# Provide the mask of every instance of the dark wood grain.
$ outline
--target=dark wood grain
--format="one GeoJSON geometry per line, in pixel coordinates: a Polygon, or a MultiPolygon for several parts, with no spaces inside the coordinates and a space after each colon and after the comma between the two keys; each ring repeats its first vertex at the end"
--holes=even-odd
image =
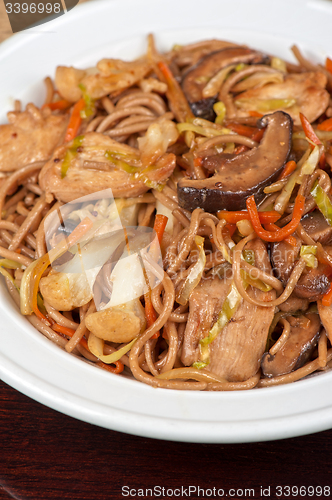
{"type": "MultiPolygon", "coordinates": [[[[0,382],[0,499],[7,499],[89,500],[127,498],[122,495],[122,486],[127,485],[135,489],[159,486],[173,489],[195,485],[204,488],[253,488],[256,495],[249,498],[261,498],[260,486],[274,488],[278,485],[332,486],[332,461],[331,457],[332,443],[332,430],[299,438],[278,441],[249,444],[224,445],[216,444],[211,445],[168,442],[136,437],[100,428],[71,418],[41,405],[0,382]]],[[[177,498],[168,495],[160,498],[177,498]]]]}

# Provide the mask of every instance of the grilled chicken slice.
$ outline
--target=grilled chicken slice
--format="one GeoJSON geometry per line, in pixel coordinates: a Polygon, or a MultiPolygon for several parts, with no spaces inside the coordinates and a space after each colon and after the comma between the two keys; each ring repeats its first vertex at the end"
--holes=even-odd
{"type": "Polygon", "coordinates": [[[40,110],[33,104],[31,103],[26,106],[25,112],[8,112],[8,118],[9,124],[0,125],[0,171],[6,172],[10,172],[21,168],[28,164],[40,161],[47,161],[50,157],[56,146],[62,142],[67,127],[68,117],[61,115],[52,115],[50,110],[46,109],[40,110]]]}
{"type": "Polygon", "coordinates": [[[286,75],[283,83],[270,83],[260,88],[252,89],[237,95],[236,99],[236,103],[239,108],[238,112],[238,116],[248,116],[248,112],[253,110],[262,111],[258,102],[276,99],[293,99],[296,101],[289,107],[284,107],[277,108],[291,115],[295,125],[301,125],[299,114],[301,112],[305,115],[310,122],[314,122],[328,107],[330,98],[329,94],[325,89],[327,82],[326,76],[320,72],[303,72],[305,73],[292,74],[286,75]]]}
{"type": "MultiPolygon", "coordinates": [[[[229,381],[244,381],[255,375],[259,369],[262,356],[265,350],[269,328],[272,322],[274,315],[275,307],[267,307],[255,306],[243,299],[240,305],[230,322],[224,327],[220,335],[211,343],[210,362],[206,369],[229,381]]],[[[249,243],[246,248],[254,251],[255,255],[255,264],[258,268],[267,272],[271,272],[271,268],[267,252],[265,246],[261,240],[257,239],[249,243]]],[[[272,301],[275,297],[275,291],[263,292],[253,287],[249,287],[248,292],[250,296],[262,301],[272,301]]]]}
{"type": "Polygon", "coordinates": [[[140,154],[138,150],[119,143],[102,134],[91,132],[85,135],[81,145],[76,150],[64,178],[61,173],[67,150],[74,147],[72,143],[58,148],[51,159],[43,168],[40,174],[39,181],[42,188],[47,193],[51,193],[59,200],[66,203],[91,193],[111,188],[114,197],[134,197],[142,194],[149,190],[151,185],[165,182],[172,173],[175,167],[176,159],[175,155],[170,153],[163,154],[156,162],[154,167],[150,167],[143,177],[139,177],[139,173],[129,173],[120,167],[121,161],[115,161],[117,151],[125,163],[127,154],[132,159],[136,157],[136,164],[140,163],[140,154]],[[114,155],[114,161],[111,160],[114,155]]]}
{"type": "Polygon", "coordinates": [[[309,358],[318,341],[321,327],[319,316],[316,314],[310,313],[297,318],[289,318],[291,325],[291,330],[288,338],[283,346],[273,356],[269,353],[265,353],[262,359],[261,367],[263,372],[266,377],[275,377],[289,373],[303,366],[309,358]]]}
{"type": "MultiPolygon", "coordinates": [[[[230,381],[241,381],[246,380],[255,374],[259,369],[261,358],[264,352],[269,328],[274,316],[274,307],[257,307],[242,299],[237,311],[231,320],[223,329],[219,335],[210,345],[210,363],[206,369],[230,381]]],[[[215,278],[211,281],[207,280],[201,282],[191,295],[189,302],[189,317],[184,336],[181,360],[187,366],[200,359],[199,340],[206,337],[216,320],[231,286],[232,278],[215,278]]],[[[257,267],[267,272],[271,271],[268,255],[265,246],[259,239],[249,243],[247,247],[255,252],[255,259],[257,267]]],[[[249,287],[248,292],[251,296],[261,300],[269,301],[275,299],[275,291],[265,292],[249,287]]]]}
{"type": "Polygon", "coordinates": [[[200,352],[199,345],[199,341],[208,335],[209,332],[216,320],[228,293],[231,285],[231,278],[218,279],[219,277],[214,278],[201,281],[199,285],[192,292],[189,299],[189,315],[184,336],[181,359],[184,365],[188,366],[199,360],[200,352]]]}

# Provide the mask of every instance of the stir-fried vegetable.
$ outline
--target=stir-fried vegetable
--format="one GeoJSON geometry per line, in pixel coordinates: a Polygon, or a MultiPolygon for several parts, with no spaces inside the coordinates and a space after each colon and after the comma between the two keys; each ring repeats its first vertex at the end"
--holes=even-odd
{"type": "Polygon", "coordinates": [[[194,364],[194,367],[201,368],[209,364],[209,346],[213,341],[219,335],[221,331],[231,319],[242,301],[242,297],[239,293],[234,282],[233,281],[231,287],[224,302],[221,310],[216,321],[206,337],[200,340],[200,361],[198,365],[194,364]]]}
{"type": "Polygon", "coordinates": [[[312,195],[316,202],[317,206],[324,216],[328,223],[332,226],[332,204],[330,199],[328,195],[318,183],[316,183],[312,189],[311,191],[311,195],[312,195]]]}
{"type": "Polygon", "coordinates": [[[287,225],[280,229],[275,231],[268,231],[263,228],[260,222],[255,200],[253,195],[247,199],[247,208],[250,215],[251,222],[253,226],[255,231],[260,238],[265,241],[274,242],[282,241],[289,236],[295,231],[299,224],[302,217],[305,202],[305,198],[301,195],[297,195],[295,202],[292,219],[287,225]]]}

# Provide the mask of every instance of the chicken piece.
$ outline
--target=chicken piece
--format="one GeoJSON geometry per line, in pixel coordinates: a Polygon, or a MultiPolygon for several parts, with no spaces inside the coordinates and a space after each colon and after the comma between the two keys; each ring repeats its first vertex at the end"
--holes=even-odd
{"type": "Polygon", "coordinates": [[[40,187],[48,193],[52,193],[58,200],[66,203],[91,193],[106,189],[111,187],[114,197],[126,198],[138,196],[146,192],[152,187],[165,182],[173,172],[176,164],[176,158],[174,154],[170,153],[163,154],[158,160],[153,167],[151,167],[140,177],[139,167],[128,168],[134,172],[129,173],[113,163],[108,151],[115,155],[120,152],[125,163],[127,154],[132,158],[136,156],[136,163],[140,164],[140,156],[139,151],[119,143],[100,133],[90,132],[85,135],[82,143],[74,154],[66,174],[62,179],[61,173],[62,165],[68,150],[73,147],[73,143],[58,148],[50,160],[43,168],[39,177],[40,187]]]}
{"type": "Polygon", "coordinates": [[[128,303],[114,307],[110,307],[106,309],[88,315],[85,319],[85,323],[87,327],[95,336],[104,340],[119,343],[128,342],[132,340],[141,332],[146,328],[146,321],[144,309],[138,298],[128,303]]]}
{"type": "Polygon", "coordinates": [[[7,171],[9,172],[17,170],[28,164],[40,161],[48,161],[54,150],[63,140],[68,121],[68,117],[63,115],[53,115],[49,109],[39,110],[32,102],[26,106],[25,112],[8,112],[8,118],[9,124],[0,125],[0,171],[7,171]]]}
{"type": "Polygon", "coordinates": [[[189,316],[184,335],[183,345],[182,349],[181,360],[187,367],[198,360],[200,355],[199,341],[208,335],[209,332],[216,320],[231,286],[231,278],[220,279],[216,276],[215,278],[202,280],[198,286],[192,292],[189,299],[189,316]]]}
{"type": "Polygon", "coordinates": [[[328,107],[330,98],[329,94],[325,89],[327,82],[326,76],[320,72],[303,72],[305,73],[291,74],[286,75],[283,83],[271,83],[259,88],[249,90],[236,96],[235,102],[239,109],[238,116],[249,116],[248,112],[254,110],[262,112],[261,106],[266,100],[283,99],[294,99],[296,102],[289,107],[284,107],[277,108],[291,115],[295,125],[302,125],[298,113],[302,112],[310,122],[314,122],[328,107]]]}
{"type": "Polygon", "coordinates": [[[61,66],[57,67],[55,78],[55,83],[58,90],[62,97],[72,102],[77,101],[82,95],[82,90],[78,87],[81,85],[92,99],[98,99],[110,94],[110,93],[128,88],[134,85],[144,78],[152,69],[152,64],[143,58],[132,62],[127,62],[116,59],[104,59],[98,62],[97,68],[92,68],[88,70],[82,70],[71,67],[61,66]]]}
{"type": "MultiPolygon", "coordinates": [[[[206,369],[229,381],[244,381],[255,375],[259,369],[262,356],[265,350],[269,329],[274,316],[275,307],[264,307],[251,304],[243,299],[231,320],[222,330],[220,334],[211,344],[210,359],[210,363],[206,369]]],[[[258,239],[248,243],[247,248],[255,251],[255,261],[257,268],[269,273],[271,268],[265,245],[258,239]]],[[[276,295],[274,290],[267,292],[263,292],[250,286],[247,291],[249,295],[255,299],[268,302],[274,299],[276,295]]]]}
{"type": "MultiPolygon", "coordinates": [[[[264,353],[269,329],[274,316],[274,307],[263,307],[253,305],[242,299],[239,307],[229,322],[210,345],[210,361],[206,369],[230,381],[243,381],[253,376],[259,369],[261,358],[264,353]]],[[[220,279],[216,277],[212,280],[203,280],[192,293],[189,300],[189,316],[184,336],[181,360],[187,366],[200,359],[200,352],[199,341],[208,335],[217,318],[231,286],[232,281],[231,277],[220,279]]],[[[249,243],[247,247],[255,252],[255,259],[257,267],[267,272],[272,272],[265,246],[259,239],[249,243]]],[[[250,286],[247,293],[259,300],[270,301],[275,298],[275,291],[263,292],[250,286]]]]}
{"type": "Polygon", "coordinates": [[[40,291],[44,299],[55,309],[61,311],[69,311],[86,304],[92,299],[92,292],[86,277],[85,273],[64,273],[51,270],[49,274],[40,280],[40,291]]]}

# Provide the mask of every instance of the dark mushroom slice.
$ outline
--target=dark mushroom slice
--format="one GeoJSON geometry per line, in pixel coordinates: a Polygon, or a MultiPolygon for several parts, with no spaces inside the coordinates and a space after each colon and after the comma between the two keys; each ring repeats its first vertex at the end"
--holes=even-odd
{"type": "Polygon", "coordinates": [[[195,65],[186,71],[182,79],[182,88],[194,114],[196,116],[210,120],[214,120],[213,104],[216,102],[216,97],[208,98],[204,99],[202,92],[209,80],[222,69],[230,65],[242,63],[259,63],[264,62],[268,59],[267,56],[245,47],[229,47],[206,55],[195,65]]]}
{"type": "MultiPolygon", "coordinates": [[[[294,296],[311,301],[315,301],[321,298],[327,291],[330,285],[330,268],[323,264],[319,263],[317,268],[306,268],[294,288],[294,296]]],[[[284,241],[272,244],[271,258],[276,276],[286,285],[296,263],[298,261],[301,244],[300,240],[297,237],[297,242],[296,246],[292,246],[284,241]]]]}
{"type": "Polygon", "coordinates": [[[321,212],[315,209],[314,211],[306,215],[302,218],[301,223],[304,229],[315,241],[325,245],[331,244],[332,240],[332,227],[330,226],[321,212]]]}
{"type": "Polygon", "coordinates": [[[294,246],[284,241],[279,242],[272,244],[271,249],[271,259],[273,264],[273,268],[276,275],[282,282],[285,286],[286,285],[296,263],[298,259],[301,246],[301,242],[299,238],[295,237],[296,239],[296,245],[294,246]]]}
{"type": "Polygon", "coordinates": [[[261,366],[263,374],[267,377],[275,377],[289,373],[303,366],[310,357],[318,341],[320,333],[321,325],[320,320],[318,315],[314,313],[309,313],[304,316],[288,318],[292,322],[289,336],[284,345],[273,355],[267,352],[262,356],[261,366]]]}
{"type": "Polygon", "coordinates": [[[264,198],[264,188],[275,181],[282,170],[290,152],[292,135],[292,118],[281,110],[272,114],[266,115],[259,120],[257,126],[266,127],[261,143],[257,147],[226,161],[219,155],[208,156],[203,162],[203,167],[210,169],[213,161],[215,173],[212,177],[203,180],[183,179],[178,183],[178,199],[181,207],[191,211],[197,208],[201,208],[209,212],[215,212],[222,209],[233,210],[240,210],[246,207],[246,198],[254,194],[257,204],[264,198]]]}
{"type": "Polygon", "coordinates": [[[312,302],[321,299],[327,292],[329,288],[331,283],[330,272],[330,268],[323,264],[318,264],[317,268],[306,269],[298,281],[294,289],[294,293],[301,298],[305,298],[312,302]]]}

